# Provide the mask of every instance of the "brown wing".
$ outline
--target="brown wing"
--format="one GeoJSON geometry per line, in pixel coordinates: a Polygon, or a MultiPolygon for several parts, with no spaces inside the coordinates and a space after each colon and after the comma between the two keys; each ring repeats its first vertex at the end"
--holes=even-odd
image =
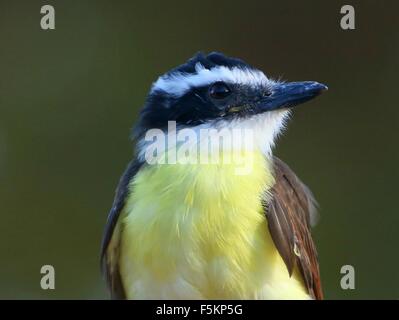
{"type": "Polygon", "coordinates": [[[121,226],[118,219],[125,204],[125,200],[128,195],[129,189],[129,183],[138,171],[142,164],[135,161],[131,161],[126,169],[119,182],[112,207],[109,214],[103,238],[101,250],[101,265],[102,271],[106,279],[111,295],[112,299],[125,299],[125,294],[119,271],[119,255],[121,226]]]}
{"type": "Polygon", "coordinates": [[[310,190],[304,185],[290,168],[278,158],[274,157],[274,169],[276,182],[272,189],[272,197],[265,205],[265,209],[268,221],[269,230],[276,246],[287,267],[289,274],[291,275],[296,264],[297,265],[303,277],[306,286],[310,295],[316,299],[323,299],[323,295],[321,286],[317,253],[316,249],[311,236],[311,222],[315,218],[316,212],[316,202],[310,190]]]}

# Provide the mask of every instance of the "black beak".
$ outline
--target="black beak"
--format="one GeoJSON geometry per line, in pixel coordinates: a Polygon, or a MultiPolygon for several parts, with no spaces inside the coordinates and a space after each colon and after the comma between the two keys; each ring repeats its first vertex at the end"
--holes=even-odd
{"type": "Polygon", "coordinates": [[[272,94],[261,101],[258,106],[260,112],[275,110],[285,108],[290,108],[305,102],[314,98],[320,94],[324,91],[328,89],[326,85],[317,82],[309,81],[305,81],[303,82],[294,82],[277,84],[272,90],[272,94]]]}

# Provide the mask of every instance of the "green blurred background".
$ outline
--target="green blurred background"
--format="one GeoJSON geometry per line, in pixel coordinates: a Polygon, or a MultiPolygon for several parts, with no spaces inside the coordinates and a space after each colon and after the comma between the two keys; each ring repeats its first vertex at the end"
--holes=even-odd
{"type": "Polygon", "coordinates": [[[322,278],[326,297],[332,299],[399,298],[399,222],[397,205],[398,189],[398,100],[399,40],[398,1],[221,1],[147,1],[0,1],[0,298],[87,299],[108,297],[99,269],[99,247],[105,221],[119,177],[130,158],[132,149],[128,136],[151,83],[158,75],[183,62],[197,51],[219,51],[242,58],[273,76],[289,80],[315,80],[328,84],[330,90],[323,96],[297,109],[285,135],[280,139],[276,151],[313,190],[320,204],[321,220],[313,232],[319,251],[322,278]],[[340,28],[340,6],[350,3],[356,9],[356,30],[346,32],[340,28]],[[56,30],[43,32],[40,27],[40,7],[45,4],[55,5],[56,30]],[[54,265],[56,272],[56,290],[43,291],[40,287],[40,267],[45,264],[54,265]],[[346,264],[354,265],[356,272],[356,291],[340,289],[340,267],[346,264]]]}

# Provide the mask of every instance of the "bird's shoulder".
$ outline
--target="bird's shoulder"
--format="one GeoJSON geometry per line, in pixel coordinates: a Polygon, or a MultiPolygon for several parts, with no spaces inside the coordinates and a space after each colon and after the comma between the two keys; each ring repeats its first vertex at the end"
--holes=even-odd
{"type": "Polygon", "coordinates": [[[143,164],[137,160],[132,160],[128,165],[120,179],[118,186],[116,190],[114,200],[110,211],[108,217],[103,237],[101,248],[101,267],[111,293],[112,298],[121,299],[125,297],[124,291],[119,272],[119,259],[120,225],[119,219],[129,193],[129,185],[143,164]]]}
{"type": "Polygon", "coordinates": [[[316,299],[322,299],[323,295],[321,286],[317,253],[311,234],[311,227],[317,215],[317,204],[311,191],[282,160],[275,157],[273,159],[273,167],[275,179],[275,183],[271,190],[271,197],[265,194],[264,201],[264,208],[268,222],[269,231],[275,244],[291,275],[295,267],[297,266],[302,275],[306,287],[310,295],[316,299]]]}

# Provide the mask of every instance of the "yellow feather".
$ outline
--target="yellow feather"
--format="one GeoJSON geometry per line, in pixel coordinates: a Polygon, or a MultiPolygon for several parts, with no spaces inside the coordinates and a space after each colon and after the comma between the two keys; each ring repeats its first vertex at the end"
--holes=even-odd
{"type": "Polygon", "coordinates": [[[261,195],[273,186],[274,180],[269,164],[260,152],[244,152],[240,151],[238,155],[241,159],[240,163],[251,163],[251,170],[246,174],[237,174],[237,162],[224,164],[178,164],[148,165],[141,170],[130,184],[130,193],[122,215],[122,224],[120,270],[127,297],[133,299],[310,299],[297,270],[290,278],[286,267],[274,245],[268,230],[267,223],[261,204],[261,195]]]}

